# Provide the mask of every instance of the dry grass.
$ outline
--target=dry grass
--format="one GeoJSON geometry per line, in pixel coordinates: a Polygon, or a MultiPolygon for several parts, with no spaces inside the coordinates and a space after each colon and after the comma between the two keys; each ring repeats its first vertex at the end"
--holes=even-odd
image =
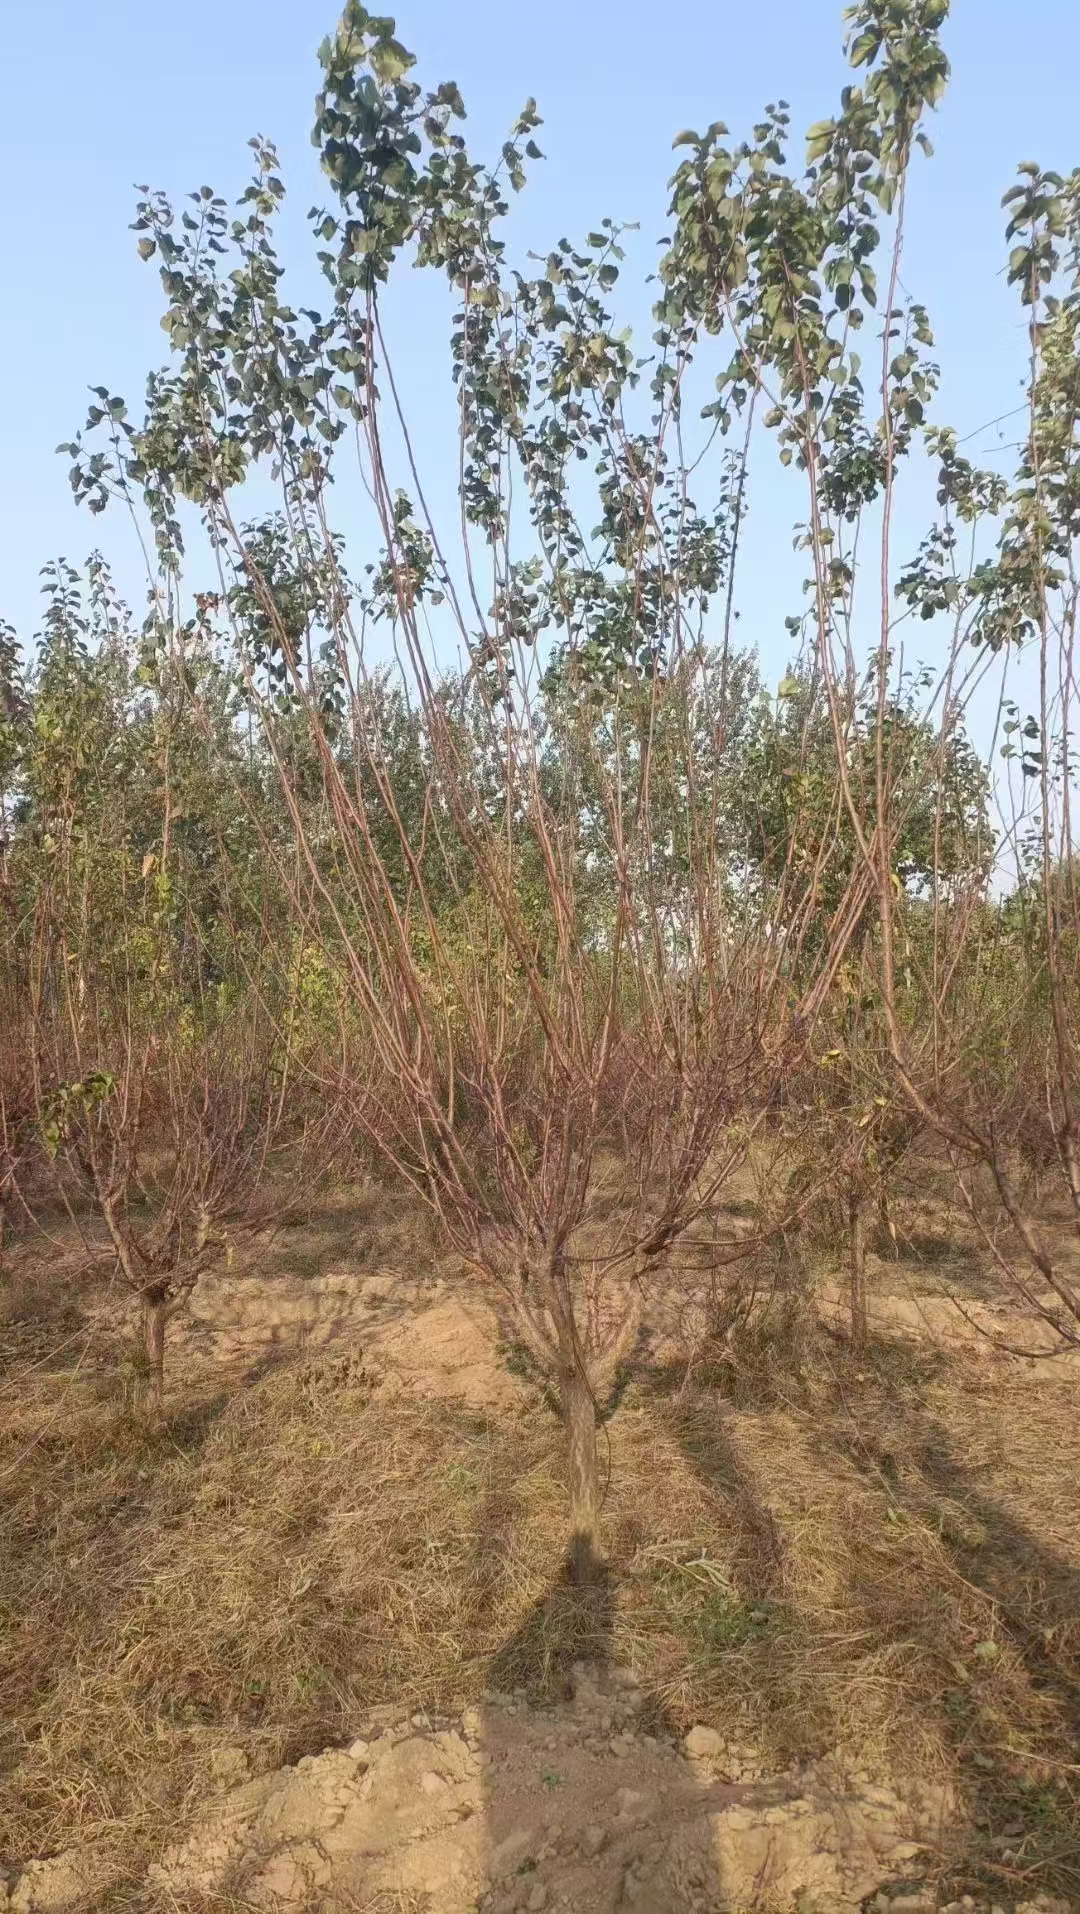
{"type": "Polygon", "coordinates": [[[96,1370],[66,1354],[21,1376],[0,1432],[0,1822],[7,1859],[102,1839],[116,1852],[119,1908],[152,1850],[205,1789],[212,1751],[241,1737],[257,1766],[273,1766],[347,1737],[375,1703],[454,1709],[490,1688],[551,1689],[577,1654],[607,1652],[632,1663],[669,1724],[708,1720],[752,1751],[766,1772],[836,1751],[850,1770],[939,1776],[957,1785],[971,1816],[957,1879],[1077,1891],[1076,1785],[1080,1767],[1080,1432],[1076,1387],[960,1354],[881,1343],[860,1371],[797,1298],[744,1326],[687,1393],[679,1371],[635,1373],[609,1423],[612,1475],[605,1513],[611,1574],[583,1600],[553,1572],[564,1538],[559,1429],[534,1390],[513,1417],[373,1393],[359,1364],[333,1355],[280,1368],[240,1387],[197,1376],[175,1391],[172,1419],[156,1432],[123,1406],[111,1381],[118,1351],[104,1347],[96,1370]]]}

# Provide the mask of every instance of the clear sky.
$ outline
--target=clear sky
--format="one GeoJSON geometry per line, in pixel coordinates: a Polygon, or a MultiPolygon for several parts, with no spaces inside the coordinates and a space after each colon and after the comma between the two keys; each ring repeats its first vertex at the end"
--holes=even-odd
{"type": "MultiPolygon", "coordinates": [[[[122,526],[75,511],[56,446],[83,421],[89,384],[101,382],[137,402],[147,367],[165,357],[156,272],[139,264],[130,227],[136,181],[179,193],[204,181],[231,195],[247,178],[247,136],[260,131],[278,142],[294,220],[286,254],[303,258],[303,213],[326,195],[309,139],[318,40],[335,22],[334,0],[53,0],[49,8],[10,7],[0,68],[0,192],[6,293],[0,308],[0,357],[6,384],[0,532],[0,610],[28,637],[37,623],[37,569],[60,552],[77,563],[99,542],[138,601],[139,582],[122,526]]],[[[602,215],[641,222],[642,272],[662,231],[673,135],[722,117],[738,137],[767,100],[789,99],[797,128],[831,114],[843,76],[840,0],[677,0],[648,8],[639,0],[550,0],[542,7],[473,0],[452,8],[433,0],[413,0],[398,12],[398,34],[418,55],[422,82],[457,79],[469,110],[468,134],[478,151],[493,151],[526,96],[534,93],[545,122],[539,138],[546,155],[518,209],[525,243],[539,248],[592,227],[602,215]]],[[[1079,161],[1080,0],[955,0],[947,36],[954,81],[933,129],[937,158],[917,169],[903,279],[930,308],[946,375],[943,411],[966,434],[1021,399],[1023,340],[1017,309],[1000,276],[1005,249],[999,200],[1021,158],[1066,168],[1079,161]]],[[[759,643],[770,666],[783,652],[782,612],[798,608],[802,561],[791,558],[786,497],[770,477],[759,495],[743,588],[743,636],[759,643]]],[[[417,280],[411,410],[436,419],[448,397],[419,348],[425,291],[417,280]]],[[[1010,432],[1008,423],[972,442],[985,453],[1010,432]]],[[[407,356],[413,319],[405,301],[397,308],[407,356]]],[[[646,318],[646,297],[637,293],[628,316],[646,318]]]]}

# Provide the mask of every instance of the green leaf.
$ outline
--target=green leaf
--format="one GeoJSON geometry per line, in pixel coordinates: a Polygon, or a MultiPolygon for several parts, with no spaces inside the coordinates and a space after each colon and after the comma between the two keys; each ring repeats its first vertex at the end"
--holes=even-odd
{"type": "Polygon", "coordinates": [[[831,120],[816,122],[809,130],[806,137],[807,143],[807,162],[811,163],[824,156],[831,144],[835,131],[835,123],[831,120]]]}
{"type": "Polygon", "coordinates": [[[369,55],[370,65],[377,78],[385,84],[394,84],[415,64],[415,58],[396,40],[389,38],[378,42],[372,48],[369,55]]]}

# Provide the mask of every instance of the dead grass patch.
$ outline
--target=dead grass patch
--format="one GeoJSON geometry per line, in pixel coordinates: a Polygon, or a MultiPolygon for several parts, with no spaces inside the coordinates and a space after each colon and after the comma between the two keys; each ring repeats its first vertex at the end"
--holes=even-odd
{"type": "Polygon", "coordinates": [[[797,1289],[776,1295],[703,1358],[687,1391],[684,1370],[634,1371],[609,1421],[608,1576],[583,1596],[557,1570],[565,1535],[560,1429],[528,1385],[513,1409],[373,1394],[361,1364],[334,1355],[281,1367],[242,1387],[177,1377],[170,1420],[153,1431],[105,1386],[118,1347],[100,1349],[100,1371],[70,1364],[25,1373],[0,1429],[0,1824],[10,1860],[103,1839],[121,1871],[107,1907],[126,1907],[146,1861],[208,1788],[213,1752],[240,1737],[258,1769],[346,1740],[375,1704],[455,1710],[493,1687],[551,1693],[578,1655],[611,1655],[632,1665],[667,1726],[708,1721],[768,1772],[835,1753],[852,1772],[938,1779],[960,1789],[971,1819],[967,1847],[941,1857],[966,1880],[1077,1892],[1077,1778],[1080,1773],[1080,1431],[1074,1382],[1032,1384],[1026,1370],[910,1342],[878,1343],[858,1369],[797,1289]]]}

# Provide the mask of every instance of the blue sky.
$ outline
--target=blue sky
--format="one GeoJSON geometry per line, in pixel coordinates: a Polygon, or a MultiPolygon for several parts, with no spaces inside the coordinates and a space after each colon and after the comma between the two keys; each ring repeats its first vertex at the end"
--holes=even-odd
{"type": "MultiPolygon", "coordinates": [[[[0,75],[0,174],[8,293],[0,311],[0,360],[6,373],[6,456],[0,469],[0,610],[27,637],[37,625],[37,569],[59,552],[78,562],[99,542],[136,599],[139,578],[123,526],[75,511],[55,445],[81,423],[92,382],[137,399],[147,367],[165,356],[155,271],[139,264],[130,230],[136,180],[177,193],[205,182],[232,194],[246,179],[247,136],[259,131],[277,140],[291,199],[286,256],[305,259],[303,213],[325,194],[309,139],[317,44],[335,16],[320,0],[97,0],[54,0],[50,9],[11,8],[0,75]]],[[[830,113],[844,76],[839,0],[690,0],[656,9],[635,0],[550,0],[542,9],[475,0],[455,9],[418,0],[398,13],[398,33],[419,56],[421,80],[457,79],[468,105],[470,141],[492,151],[528,93],[538,98],[545,158],[517,210],[518,243],[539,248],[595,225],[601,215],[642,222],[635,253],[646,271],[663,219],[673,135],[722,117],[738,136],[768,99],[788,98],[798,128],[830,113]]],[[[904,281],[930,308],[945,374],[942,411],[966,434],[1019,403],[1023,371],[1022,325],[1000,273],[1005,251],[999,200],[1021,158],[1067,167],[1080,160],[1074,79],[1080,67],[1080,7],[1070,0],[955,0],[948,38],[954,81],[933,130],[938,155],[917,169],[904,281]]],[[[741,592],[744,637],[759,644],[768,667],[783,662],[782,613],[798,609],[802,561],[791,557],[789,496],[768,473],[759,480],[741,592]]],[[[422,450],[449,397],[426,344],[433,305],[417,279],[399,293],[395,316],[422,450]]],[[[971,443],[989,453],[1010,435],[1009,421],[971,443]]],[[[647,294],[630,294],[628,317],[647,317],[647,294]]]]}

